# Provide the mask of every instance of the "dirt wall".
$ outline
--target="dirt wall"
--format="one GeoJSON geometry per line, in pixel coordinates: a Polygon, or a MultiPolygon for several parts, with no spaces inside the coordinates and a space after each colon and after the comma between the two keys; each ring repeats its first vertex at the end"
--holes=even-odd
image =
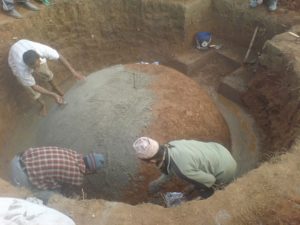
{"type": "Polygon", "coordinates": [[[265,159],[269,159],[276,152],[286,152],[292,145],[297,135],[298,125],[300,121],[300,114],[299,95],[295,91],[299,85],[299,81],[295,82],[295,77],[287,73],[276,73],[261,69],[260,69],[249,84],[249,89],[243,97],[243,99],[252,114],[256,120],[258,125],[261,127],[265,134],[262,138],[264,145],[264,152],[263,154],[265,159]]]}
{"type": "MultiPolygon", "coordinates": [[[[272,16],[266,17],[266,13],[261,9],[249,10],[248,5],[240,0],[230,1],[226,0],[222,1],[200,1],[194,0],[184,1],[180,0],[172,1],[149,0],[145,1],[138,0],[96,1],[89,0],[65,1],[56,0],[57,4],[48,8],[44,8],[38,13],[24,12],[26,18],[21,20],[10,19],[2,16],[0,31],[1,38],[0,45],[0,77],[1,97],[0,102],[2,106],[0,110],[1,119],[0,133],[0,142],[4,143],[7,136],[13,129],[17,116],[33,106],[22,88],[13,77],[7,64],[7,56],[9,48],[18,39],[25,38],[45,43],[57,49],[74,64],[76,69],[86,74],[112,64],[133,62],[134,61],[160,60],[166,57],[172,56],[174,52],[179,50],[184,46],[192,46],[194,33],[199,30],[206,30],[211,26],[213,32],[217,34],[245,44],[249,41],[255,26],[258,22],[268,29],[268,35],[262,30],[258,37],[259,42],[263,43],[267,38],[287,28],[292,21],[285,23],[283,18],[291,15],[280,15],[281,21],[272,16]],[[215,19],[220,19],[225,23],[216,24],[215,19]],[[235,30],[241,31],[237,36],[235,30]],[[216,10],[213,15],[212,9],[216,10]]],[[[51,63],[51,67],[60,83],[70,78],[70,74],[61,64],[51,63]]]]}
{"type": "Polygon", "coordinates": [[[212,15],[213,13],[212,0],[201,0],[203,1],[194,0],[189,3],[185,4],[185,27],[184,25],[185,33],[185,45],[186,47],[190,47],[195,45],[195,34],[200,31],[211,31],[213,26],[216,26],[216,22],[212,15]]]}
{"type": "MultiPolygon", "coordinates": [[[[184,36],[184,12],[182,6],[178,3],[155,1],[126,0],[108,1],[77,0],[79,1],[59,1],[54,5],[48,8],[44,8],[38,13],[24,12],[26,18],[19,20],[7,18],[1,23],[0,30],[1,41],[0,46],[0,97],[0,117],[0,136],[1,146],[12,131],[17,118],[29,108],[34,106],[12,75],[7,63],[8,48],[19,39],[25,38],[47,44],[55,48],[67,58],[76,69],[86,74],[112,64],[124,63],[145,60],[159,60],[166,55],[170,55],[183,40],[184,36]]],[[[49,63],[55,75],[59,84],[70,78],[70,74],[60,63],[49,63]]]]}
{"type": "Polygon", "coordinates": [[[228,39],[240,44],[248,46],[256,26],[260,28],[256,38],[255,45],[257,49],[261,48],[266,40],[271,39],[275,35],[283,32],[287,30],[294,24],[299,21],[299,14],[294,11],[289,11],[279,5],[279,10],[273,13],[267,12],[267,7],[263,5],[256,8],[251,9],[249,6],[249,1],[239,0],[214,0],[213,3],[214,11],[214,15],[220,22],[214,31],[217,34],[222,35],[228,39]]]}
{"type": "MultiPolygon", "coordinates": [[[[246,104],[262,129],[266,135],[264,138],[265,142],[265,149],[267,149],[267,155],[271,152],[284,152],[290,148],[296,138],[299,134],[300,110],[299,100],[300,70],[300,62],[299,57],[300,53],[297,38],[287,32],[275,36],[275,37],[265,43],[262,54],[260,58],[260,63],[262,67],[253,77],[249,85],[248,91],[243,97],[246,104]]],[[[300,26],[294,26],[291,31],[300,34],[300,26]]]]}
{"type": "MultiPolygon", "coordinates": [[[[0,44],[0,90],[1,140],[5,141],[17,118],[29,107],[22,98],[26,98],[23,91],[12,76],[7,65],[7,53],[10,45],[18,38],[26,38],[46,43],[58,49],[74,64],[75,68],[86,73],[116,63],[143,60],[159,59],[157,52],[163,57],[172,53],[184,39],[184,22],[179,22],[183,17],[183,11],[180,5],[181,1],[176,1],[172,4],[163,4],[163,1],[103,1],[84,0],[79,1],[68,1],[61,3],[35,14],[26,14],[27,18],[19,21],[10,20],[6,23],[1,23],[0,30],[1,39],[0,44]],[[161,17],[154,15],[154,11],[160,11],[161,17]],[[146,16],[141,20],[137,12],[146,16]],[[147,8],[141,7],[147,4],[147,8]],[[155,49],[150,51],[145,49],[155,49]]],[[[299,224],[299,202],[297,198],[299,194],[299,142],[294,151],[283,156],[276,158],[253,171],[224,190],[217,193],[213,198],[203,201],[195,201],[173,210],[164,209],[160,207],[146,204],[135,207],[123,204],[98,200],[82,201],[60,198],[51,200],[50,206],[58,209],[70,216],[79,224],[115,224],[232,224],[299,224]]],[[[240,1],[231,1],[213,1],[219,15],[228,24],[233,24],[235,29],[239,29],[244,25],[243,20],[253,15],[237,10],[236,14],[234,8],[239,6],[240,1]],[[232,22],[228,22],[230,18],[229,15],[234,15],[232,22]]],[[[256,24],[252,22],[248,29],[243,28],[238,36],[229,29],[216,30],[221,34],[226,32],[235,34],[227,36],[233,40],[244,41],[250,37],[250,33],[256,24]]],[[[1,181],[2,195],[17,196],[22,197],[26,194],[1,181]]],[[[56,64],[50,64],[60,82],[71,77],[63,66],[56,64]]],[[[286,29],[286,25],[281,27],[282,23],[278,22],[278,29],[274,33],[286,29]]]]}

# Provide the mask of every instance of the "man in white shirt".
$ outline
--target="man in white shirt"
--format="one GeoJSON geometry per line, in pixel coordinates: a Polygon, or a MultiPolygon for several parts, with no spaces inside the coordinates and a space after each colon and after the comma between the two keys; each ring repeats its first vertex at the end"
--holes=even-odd
{"type": "Polygon", "coordinates": [[[60,54],[54,49],[48,46],[35,42],[23,39],[16,42],[10,49],[8,58],[8,62],[11,69],[13,73],[19,81],[24,87],[34,100],[36,100],[41,106],[41,115],[47,115],[47,109],[45,103],[40,98],[41,94],[47,95],[55,99],[58,104],[64,104],[63,93],[53,82],[53,73],[49,70],[46,59],[53,60],[60,60],[71,72],[75,78],[81,80],[85,77],[73,69],[69,62],[60,54]],[[42,81],[48,82],[52,87],[54,91],[50,91],[37,84],[35,78],[37,78],[42,81]]]}

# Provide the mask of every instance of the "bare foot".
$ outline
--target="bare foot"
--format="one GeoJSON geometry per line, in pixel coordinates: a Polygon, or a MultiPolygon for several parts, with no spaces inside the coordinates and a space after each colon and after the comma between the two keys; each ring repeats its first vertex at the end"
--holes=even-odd
{"type": "Polygon", "coordinates": [[[61,96],[55,93],[54,92],[54,97],[57,104],[62,105],[64,101],[64,98],[61,96]]]}

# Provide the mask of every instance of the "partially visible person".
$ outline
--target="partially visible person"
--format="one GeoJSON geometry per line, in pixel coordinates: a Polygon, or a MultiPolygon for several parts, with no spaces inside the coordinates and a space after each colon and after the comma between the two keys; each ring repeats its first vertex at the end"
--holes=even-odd
{"type": "MultiPolygon", "coordinates": [[[[277,7],[277,4],[278,0],[267,0],[267,4],[269,11],[276,11],[277,7]]],[[[263,3],[263,0],[250,0],[250,7],[254,8],[263,3]]]]}
{"type": "Polygon", "coordinates": [[[17,198],[4,197],[0,197],[0,224],[3,225],[52,225],[56,224],[63,225],[75,225],[75,222],[71,218],[64,214],[56,210],[46,206],[37,204],[29,201],[17,198]]]}
{"type": "Polygon", "coordinates": [[[43,2],[43,4],[48,6],[48,5],[52,4],[52,0],[35,0],[41,2],[42,4],[43,2]]]}
{"type": "Polygon", "coordinates": [[[39,10],[39,8],[27,0],[1,0],[2,2],[2,7],[5,12],[9,15],[15,18],[20,19],[22,18],[22,16],[15,8],[15,2],[19,3],[21,5],[30,10],[37,11],[39,10]]]}
{"type": "Polygon", "coordinates": [[[221,188],[230,183],[235,177],[237,163],[226,148],[218,143],[210,142],[204,142],[192,140],[176,140],[160,146],[157,141],[147,137],[141,137],[136,140],[133,145],[137,157],[147,163],[151,163],[157,167],[162,174],[159,178],[151,182],[149,186],[149,192],[152,193],[158,192],[162,185],[171,179],[171,177],[175,175],[180,178],[191,184],[191,185],[183,191],[188,194],[195,190],[202,199],[207,198],[213,194],[216,188],[221,188]]]}
{"type": "Polygon", "coordinates": [[[46,116],[47,112],[46,103],[40,98],[42,94],[47,95],[55,99],[58,104],[64,104],[63,96],[64,94],[56,85],[53,80],[53,73],[48,67],[47,63],[47,59],[52,60],[60,60],[71,72],[75,78],[80,80],[84,79],[84,76],[77,72],[65,58],[59,53],[54,49],[46,45],[40,43],[22,39],[13,44],[9,51],[8,62],[11,69],[13,73],[19,81],[27,91],[31,97],[39,103],[41,107],[41,114],[46,116]],[[35,78],[37,78],[41,81],[49,83],[53,89],[53,91],[50,91],[43,87],[38,85],[35,78]]]}
{"type": "Polygon", "coordinates": [[[33,189],[44,190],[51,190],[60,191],[63,187],[81,186],[86,175],[94,174],[104,166],[105,158],[101,153],[96,153],[94,152],[83,155],[73,150],[59,147],[50,146],[48,147],[42,147],[30,148],[21,153],[16,155],[12,160],[10,164],[11,172],[11,179],[13,184],[17,186],[21,186],[33,189]]]}

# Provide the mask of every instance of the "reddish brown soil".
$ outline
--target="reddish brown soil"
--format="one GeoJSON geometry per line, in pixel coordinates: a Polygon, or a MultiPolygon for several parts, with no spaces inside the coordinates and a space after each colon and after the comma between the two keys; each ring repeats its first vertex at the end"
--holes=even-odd
{"type": "Polygon", "coordinates": [[[292,145],[296,135],[296,124],[299,124],[300,120],[299,112],[300,108],[298,96],[299,90],[296,84],[287,73],[274,73],[266,71],[261,68],[257,73],[254,78],[249,84],[249,91],[243,96],[244,101],[260,126],[267,135],[264,139],[269,151],[266,152],[266,156],[270,156],[270,152],[285,152],[292,145]]]}
{"type": "Polygon", "coordinates": [[[272,206],[268,213],[267,212],[265,216],[262,220],[263,223],[273,225],[284,225],[282,224],[291,225],[299,225],[300,223],[300,215],[299,211],[300,205],[300,199],[297,195],[295,197],[284,200],[278,204],[272,206]]]}
{"type": "MultiPolygon", "coordinates": [[[[144,205],[137,207],[123,205],[113,208],[114,203],[108,203],[100,200],[80,201],[62,198],[52,202],[52,206],[73,217],[77,224],[150,224],[163,224],[167,225],[184,224],[216,224],[213,216],[219,209],[226,209],[232,216],[235,222],[221,223],[234,225],[249,224],[299,224],[299,201],[293,201],[289,195],[299,193],[299,189],[292,188],[295,186],[299,187],[299,150],[295,154],[283,159],[278,165],[268,165],[253,171],[223,192],[217,194],[214,198],[201,202],[192,202],[172,211],[150,205],[144,205]]],[[[1,23],[0,60],[2,74],[1,79],[1,134],[7,134],[11,130],[17,115],[21,115],[24,107],[24,94],[11,75],[7,65],[7,53],[10,45],[15,41],[14,37],[30,39],[48,44],[62,51],[72,63],[77,63],[76,68],[89,72],[116,63],[145,59],[150,54],[140,47],[133,44],[136,37],[131,35],[138,29],[118,30],[118,27],[127,27],[129,23],[117,23],[113,20],[115,27],[112,28],[103,23],[99,22],[105,14],[100,10],[108,10],[91,4],[92,1],[72,1],[73,6],[65,5],[39,12],[39,16],[34,17],[32,12],[19,10],[27,16],[27,19],[16,21],[2,14],[0,16],[1,23]],[[116,40],[112,39],[114,33],[120,34],[116,40]],[[79,17],[73,7],[79,8],[79,17]],[[112,47],[120,44],[119,51],[112,47]],[[78,20],[75,27],[71,20],[78,20]],[[120,38],[127,38],[120,43],[120,38]],[[100,12],[95,14],[94,8],[100,12]],[[74,37],[69,34],[79,34],[74,37]],[[108,36],[101,36],[106,32],[108,36]]],[[[285,115],[276,112],[276,107],[286,107],[281,103],[274,107],[275,111],[271,111],[270,99],[276,100],[277,97],[285,100],[292,95],[292,101],[296,101],[293,95],[278,90],[279,85],[275,84],[275,80],[262,73],[262,78],[256,77],[250,90],[253,94],[258,91],[252,98],[249,92],[245,99],[249,107],[264,128],[272,136],[266,140],[272,140],[279,145],[274,146],[280,148],[291,145],[294,130],[287,130],[288,123],[296,123],[300,121],[292,114],[297,112],[297,107],[287,104],[286,117],[294,119],[289,121],[284,120],[285,115]],[[282,129],[274,130],[278,125],[277,120],[285,124],[282,129]],[[263,112],[266,103],[270,107],[269,111],[263,112]],[[265,84],[272,89],[262,88],[261,83],[265,84]]],[[[145,27],[146,32],[137,37],[142,39],[149,34],[157,34],[166,40],[160,42],[155,39],[152,43],[162,43],[161,48],[157,47],[160,53],[169,38],[164,29],[158,30],[155,23],[151,32],[145,27]]],[[[24,193],[1,181],[2,196],[12,196],[25,197],[24,193]]],[[[285,8],[299,11],[299,1],[283,0],[279,3],[285,8]]],[[[162,141],[167,141],[169,137],[158,130],[153,129],[152,133],[145,130],[145,134],[152,135],[162,141]]],[[[58,66],[53,69],[59,76],[61,81],[70,77],[62,66],[58,66]]],[[[180,132],[180,127],[170,131],[165,126],[160,127],[173,133],[180,132]]],[[[151,172],[147,167],[141,166],[141,173],[151,172]]],[[[109,9],[113,19],[121,16],[109,9]]],[[[136,188],[144,195],[146,186],[136,188]]],[[[1,147],[8,135],[1,135],[1,147]]],[[[182,110],[181,115],[189,115],[188,111],[182,110]]],[[[147,15],[152,18],[153,11],[149,10],[147,15]]],[[[172,34],[182,35],[182,30],[177,31],[172,34]]],[[[149,39],[139,44],[149,44],[149,39]]],[[[150,1],[144,1],[149,3],[149,9],[153,6],[150,1]]],[[[183,90],[185,85],[180,85],[179,90],[183,90]]],[[[157,111],[157,116],[165,114],[157,111]]],[[[157,19],[153,22],[165,21],[157,19]]],[[[164,48],[169,52],[172,48],[164,48]]],[[[177,123],[175,118],[171,123],[177,123]]],[[[124,21],[125,16],[119,20],[124,21]]],[[[156,176],[154,171],[152,177],[156,176]]]]}
{"type": "MultiPolygon", "coordinates": [[[[229,148],[230,146],[230,137],[228,128],[224,119],[213,102],[208,94],[204,90],[200,88],[198,84],[177,71],[169,68],[160,66],[158,70],[156,65],[140,66],[137,64],[127,65],[127,67],[140,73],[146,73],[155,76],[155,81],[150,88],[155,92],[158,98],[153,108],[154,119],[150,126],[144,130],[142,135],[149,136],[157,140],[161,143],[165,143],[172,140],[181,139],[193,139],[207,141],[215,141],[221,143],[229,148]]],[[[145,163],[141,163],[140,172],[138,177],[132,179],[133,184],[126,193],[123,201],[133,204],[141,203],[141,199],[153,202],[161,200],[161,195],[148,195],[147,191],[149,182],[155,179],[159,176],[159,172],[152,166],[145,163]]],[[[175,179],[174,182],[170,182],[162,191],[180,191],[186,183],[175,179]]]]}

